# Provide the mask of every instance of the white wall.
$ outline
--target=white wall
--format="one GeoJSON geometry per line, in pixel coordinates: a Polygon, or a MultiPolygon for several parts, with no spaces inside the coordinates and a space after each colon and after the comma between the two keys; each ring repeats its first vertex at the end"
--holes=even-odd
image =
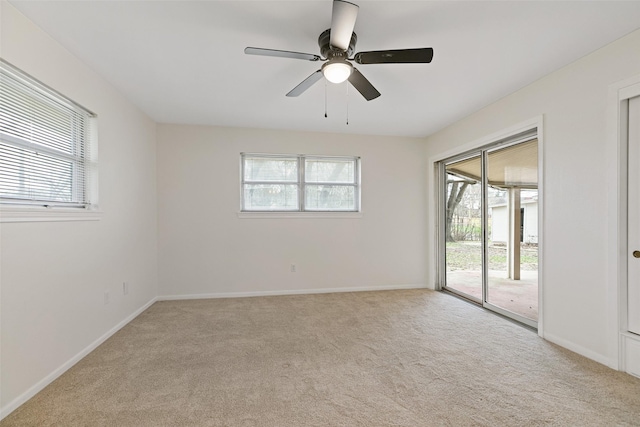
{"type": "Polygon", "coordinates": [[[74,57],[6,2],[1,1],[1,57],[98,114],[99,138],[99,194],[102,213],[100,221],[5,223],[0,225],[1,359],[0,406],[4,416],[45,384],[78,354],[157,296],[157,229],[155,123],[130,104],[110,85],[74,57]],[[124,297],[121,286],[124,280],[130,281],[130,294],[124,297]],[[103,305],[104,290],[110,290],[111,304],[103,305]]]}
{"type": "Polygon", "coordinates": [[[524,217],[523,238],[523,242],[529,244],[538,242],[538,202],[532,202],[521,205],[524,209],[524,217]]]}
{"type": "MultiPolygon", "coordinates": [[[[617,365],[616,332],[616,282],[608,276],[607,253],[607,206],[610,172],[606,172],[607,147],[608,88],[613,83],[640,73],[640,30],[613,43],[487,107],[428,138],[425,153],[427,159],[436,160],[456,147],[469,147],[476,141],[540,115],[544,115],[544,173],[543,215],[544,223],[543,275],[541,279],[544,293],[543,307],[544,337],[611,366],[617,365]]],[[[428,242],[430,274],[435,271],[433,259],[434,233],[429,233],[428,242]]],[[[430,208],[428,231],[434,230],[435,211],[430,208]]],[[[429,185],[429,201],[435,200],[433,185],[429,185]]]]}
{"type": "Polygon", "coordinates": [[[489,212],[490,218],[491,236],[490,238],[493,243],[498,242],[506,243],[508,241],[509,229],[509,213],[507,205],[490,207],[489,212]]]}
{"type": "MultiPolygon", "coordinates": [[[[490,238],[492,242],[500,242],[507,243],[509,234],[509,218],[507,205],[500,205],[489,208],[491,234],[490,238]]],[[[524,220],[523,229],[523,243],[538,243],[538,202],[530,202],[522,203],[521,207],[524,209],[523,216],[524,220]]]]}
{"type": "Polygon", "coordinates": [[[158,125],[159,269],[159,296],[212,295],[237,294],[402,286],[424,286],[426,274],[425,261],[425,203],[423,139],[380,137],[171,125],[158,125]],[[362,164],[362,200],[363,214],[361,218],[239,218],[240,200],[240,152],[315,154],[360,156],[362,164]],[[297,264],[297,273],[290,273],[290,263],[297,264]]]}

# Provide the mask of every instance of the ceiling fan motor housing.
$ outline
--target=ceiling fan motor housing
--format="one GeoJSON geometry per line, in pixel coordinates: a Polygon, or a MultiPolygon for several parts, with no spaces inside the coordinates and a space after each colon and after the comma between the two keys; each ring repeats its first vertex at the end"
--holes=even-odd
{"type": "Polygon", "coordinates": [[[340,49],[330,46],[330,36],[332,30],[328,29],[321,33],[318,39],[318,43],[320,48],[321,54],[323,57],[330,60],[334,58],[342,58],[346,59],[354,54],[355,50],[355,46],[357,42],[357,36],[355,32],[353,32],[348,48],[346,52],[340,49]]]}

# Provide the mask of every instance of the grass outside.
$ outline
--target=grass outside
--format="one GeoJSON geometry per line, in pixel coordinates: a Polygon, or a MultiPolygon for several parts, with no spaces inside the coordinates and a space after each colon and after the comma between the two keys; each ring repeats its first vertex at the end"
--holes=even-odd
{"type": "MultiPolygon", "coordinates": [[[[460,241],[458,242],[447,242],[446,247],[446,262],[448,271],[465,270],[481,270],[481,264],[482,251],[480,241],[460,241]]],[[[489,244],[488,250],[489,266],[489,270],[507,271],[507,247],[489,244]]],[[[521,270],[536,271],[538,268],[538,250],[537,246],[533,246],[521,244],[521,270]]]]}

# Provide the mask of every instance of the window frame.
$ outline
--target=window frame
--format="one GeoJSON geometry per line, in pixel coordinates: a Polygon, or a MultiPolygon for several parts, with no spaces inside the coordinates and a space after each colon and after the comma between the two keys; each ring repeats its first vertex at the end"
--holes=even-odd
{"type": "MultiPolygon", "coordinates": [[[[72,129],[69,135],[70,152],[43,145],[29,138],[24,138],[17,134],[5,133],[0,132],[0,139],[8,148],[40,153],[50,158],[70,163],[70,182],[71,200],[67,201],[41,196],[30,198],[21,193],[14,196],[0,196],[0,211],[2,215],[1,222],[17,222],[46,220],[61,221],[88,219],[96,219],[95,215],[88,217],[85,212],[91,211],[95,213],[97,209],[97,115],[91,111],[33,77],[0,57],[0,66],[7,79],[6,85],[12,86],[14,90],[28,98],[49,104],[57,111],[69,111],[72,129]]],[[[6,105],[20,109],[22,105],[9,102],[6,105]]],[[[12,112],[18,110],[7,110],[12,112]]]]}
{"type": "Polygon", "coordinates": [[[313,155],[299,154],[246,153],[242,152],[240,156],[240,214],[254,215],[258,214],[291,215],[328,215],[335,216],[361,213],[361,158],[357,156],[313,155]],[[268,209],[245,209],[245,184],[297,185],[297,209],[268,209]],[[245,158],[286,159],[296,160],[297,168],[297,181],[261,181],[245,179],[245,158]],[[308,209],[306,205],[306,189],[307,185],[311,186],[324,185],[348,187],[354,187],[354,209],[308,209]],[[319,182],[306,182],[306,163],[307,159],[324,160],[342,160],[354,162],[354,183],[319,182]]]}

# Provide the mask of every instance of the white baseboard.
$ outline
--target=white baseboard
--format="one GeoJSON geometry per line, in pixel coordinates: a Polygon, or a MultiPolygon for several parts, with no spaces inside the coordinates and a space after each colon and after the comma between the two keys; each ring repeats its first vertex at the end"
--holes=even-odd
{"type": "Polygon", "coordinates": [[[154,297],[150,301],[120,322],[115,326],[78,353],[15,399],[0,409],[0,421],[39,392],[78,362],[119,330],[125,326],[153,304],[158,299],[154,297]]]}
{"type": "Polygon", "coordinates": [[[640,379],[640,336],[627,332],[622,332],[620,337],[621,341],[621,370],[640,379]]]}
{"type": "Polygon", "coordinates": [[[351,292],[374,291],[392,290],[413,289],[428,289],[425,284],[409,284],[405,285],[370,286],[364,287],[334,288],[302,289],[269,291],[226,292],[199,294],[171,295],[157,296],[158,301],[178,300],[199,299],[239,298],[240,297],[273,296],[290,295],[313,294],[351,292]]]}
{"type": "Polygon", "coordinates": [[[558,337],[552,334],[545,333],[543,338],[551,342],[581,355],[604,365],[613,369],[617,369],[617,361],[576,344],[563,338],[558,337]]]}

